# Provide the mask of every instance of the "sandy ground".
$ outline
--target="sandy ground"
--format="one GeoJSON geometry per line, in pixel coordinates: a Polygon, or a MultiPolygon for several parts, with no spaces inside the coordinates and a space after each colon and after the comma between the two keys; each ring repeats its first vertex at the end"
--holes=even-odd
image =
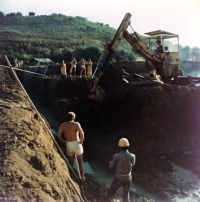
{"type": "Polygon", "coordinates": [[[1,183],[0,194],[0,201],[77,201],[81,201],[78,196],[75,190],[80,191],[79,186],[74,182],[74,186],[69,183],[70,175],[63,159],[61,159],[57,151],[54,143],[47,129],[43,125],[36,112],[17,83],[11,79],[6,70],[0,68],[0,79],[1,84],[0,91],[1,95],[0,100],[0,109],[1,117],[0,115],[1,131],[0,142],[1,146],[0,165],[0,179],[1,183]]]}

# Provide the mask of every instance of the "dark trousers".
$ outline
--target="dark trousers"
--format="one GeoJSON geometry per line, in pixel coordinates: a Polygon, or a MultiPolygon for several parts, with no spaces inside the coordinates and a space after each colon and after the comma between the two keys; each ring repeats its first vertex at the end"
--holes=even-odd
{"type": "Polygon", "coordinates": [[[107,201],[113,197],[118,189],[122,186],[123,186],[123,202],[128,202],[129,200],[129,193],[130,189],[131,181],[126,181],[128,180],[124,181],[119,179],[120,178],[115,177],[111,185],[111,186],[108,191],[107,195],[103,198],[105,202],[106,201],[107,201]]]}

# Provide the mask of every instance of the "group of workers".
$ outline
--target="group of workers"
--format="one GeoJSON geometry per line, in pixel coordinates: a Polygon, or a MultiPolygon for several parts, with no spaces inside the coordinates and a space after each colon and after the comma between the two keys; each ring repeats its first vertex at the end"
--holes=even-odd
{"type": "MultiPolygon", "coordinates": [[[[112,183],[107,193],[104,197],[99,200],[102,201],[109,201],[115,194],[117,190],[122,186],[124,191],[123,196],[123,202],[129,201],[129,196],[130,188],[132,180],[132,169],[135,164],[136,160],[136,156],[128,151],[129,147],[129,141],[125,138],[121,138],[118,143],[119,148],[119,152],[114,155],[112,159],[109,163],[109,169],[116,168],[116,174],[112,183]]],[[[60,143],[61,143],[66,147],[66,151],[69,161],[71,167],[73,168],[74,161],[75,157],[77,159],[80,171],[80,179],[83,183],[86,179],[84,175],[83,152],[84,133],[80,123],[75,121],[76,116],[74,112],[67,112],[67,120],[59,126],[57,137],[60,143]],[[63,140],[62,133],[64,137],[63,140]]]]}
{"type": "MultiPolygon", "coordinates": [[[[87,62],[82,56],[80,63],[81,67],[80,72],[80,79],[82,76],[87,77],[85,76],[91,77],[92,75],[92,62],[90,58],[87,62]],[[86,68],[87,66],[87,70],[86,68]]],[[[69,71],[70,75],[69,74],[70,78],[72,75],[75,76],[76,76],[76,67],[78,62],[77,61],[74,55],[72,58],[72,60],[70,64],[70,69],[69,71]]],[[[63,60],[61,64],[61,75],[67,76],[67,67],[65,61],[63,60]]]]}

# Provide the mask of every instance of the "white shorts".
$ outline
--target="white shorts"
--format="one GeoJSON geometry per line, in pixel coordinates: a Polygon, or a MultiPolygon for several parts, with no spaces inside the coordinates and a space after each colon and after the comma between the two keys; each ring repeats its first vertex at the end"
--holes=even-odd
{"type": "Polygon", "coordinates": [[[82,70],[83,69],[86,69],[85,65],[81,65],[82,70]]]}
{"type": "Polygon", "coordinates": [[[66,142],[66,146],[67,156],[73,156],[75,154],[78,156],[82,154],[83,154],[83,147],[81,143],[80,145],[80,140],[78,141],[66,142]]]}

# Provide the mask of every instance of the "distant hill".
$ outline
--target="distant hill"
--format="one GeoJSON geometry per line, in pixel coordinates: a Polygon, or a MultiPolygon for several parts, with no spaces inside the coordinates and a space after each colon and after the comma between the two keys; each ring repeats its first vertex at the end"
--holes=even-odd
{"type": "MultiPolygon", "coordinates": [[[[106,24],[96,22],[96,23],[89,21],[85,18],[79,16],[73,17],[60,14],[53,14],[48,16],[44,15],[38,16],[33,15],[25,16],[13,13],[8,14],[5,16],[0,10],[0,63],[4,64],[5,62],[4,56],[6,53],[12,64],[15,58],[17,58],[26,62],[34,58],[46,57],[49,58],[55,62],[61,62],[61,60],[70,61],[73,54],[79,60],[83,57],[87,59],[91,58],[93,62],[97,62],[103,49],[103,43],[107,42],[112,40],[117,30],[106,24]]],[[[142,60],[141,56],[135,52],[133,48],[123,39],[118,48],[114,56],[113,61],[127,61],[142,60]]],[[[184,47],[179,44],[180,57],[182,61],[189,60],[200,61],[200,48],[196,47],[192,49],[188,46],[184,47]]],[[[144,35],[140,37],[144,39],[144,35]]]]}
{"type": "MultiPolygon", "coordinates": [[[[59,14],[53,14],[49,16],[44,15],[40,16],[8,16],[0,17],[0,38],[1,56],[0,60],[2,61],[5,54],[12,60],[16,58],[27,61],[35,57],[47,57],[58,63],[63,59],[70,61],[72,55],[76,55],[77,60],[84,56],[87,60],[89,56],[94,61],[98,61],[99,58],[103,49],[103,42],[111,41],[117,29],[112,28],[107,24],[90,22],[85,18],[79,16],[75,17],[67,16],[59,14]]],[[[115,61],[126,59],[133,60],[137,57],[128,43],[124,40],[120,45],[118,49],[119,54],[115,55],[115,61]]]]}

